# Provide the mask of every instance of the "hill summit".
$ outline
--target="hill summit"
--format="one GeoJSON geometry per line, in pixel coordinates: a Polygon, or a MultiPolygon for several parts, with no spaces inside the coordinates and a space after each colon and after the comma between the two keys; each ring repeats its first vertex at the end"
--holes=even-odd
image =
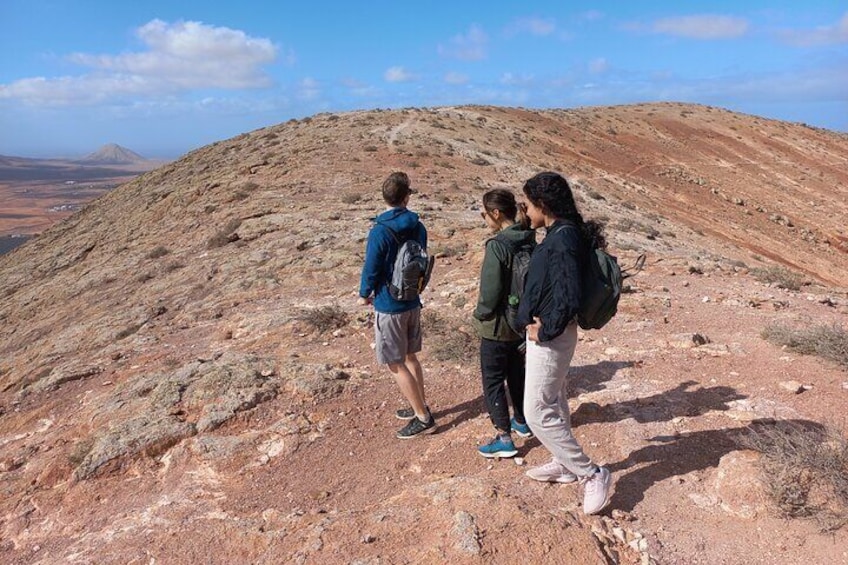
{"type": "MultiPolygon", "coordinates": [[[[796,328],[828,340],[848,317],[848,293],[842,288],[848,268],[848,137],[824,130],[690,104],[660,103],[625,106],[540,110],[472,105],[323,114],[276,124],[206,146],[119,186],[0,258],[0,563],[300,563],[304,564],[499,563],[637,565],[691,563],[847,563],[848,527],[822,533],[815,521],[786,517],[770,496],[785,485],[787,511],[829,509],[838,496],[811,484],[799,456],[783,457],[793,471],[767,472],[768,459],[741,444],[753,431],[794,446],[783,430],[821,431],[823,422],[844,423],[848,389],[844,366],[768,341],[762,330],[793,336],[796,328]],[[572,426],[590,457],[612,470],[614,482],[609,508],[602,515],[584,516],[580,484],[543,484],[525,476],[526,468],[548,463],[551,455],[536,438],[517,438],[518,459],[484,460],[476,449],[494,434],[480,383],[479,342],[472,325],[486,241],[493,235],[479,214],[485,191],[504,186],[520,195],[524,181],[544,169],[565,173],[583,216],[604,222],[608,246],[626,268],[645,252],[645,269],[628,281],[616,317],[600,331],[581,332],[567,380],[572,426]],[[428,404],[439,425],[437,433],[420,439],[397,441],[396,409],[406,406],[389,371],[375,363],[373,310],[357,304],[358,284],[372,218],[386,208],[379,185],[392,170],[408,171],[416,192],[409,205],[424,221],[437,268],[423,296],[421,356],[428,404]]],[[[836,477],[848,476],[836,463],[827,463],[836,477]]],[[[814,446],[845,445],[821,437],[814,446]]]]}
{"type": "Polygon", "coordinates": [[[79,160],[81,162],[95,164],[131,164],[145,162],[147,159],[131,150],[114,143],[110,143],[103,146],[96,151],[79,160]]]}

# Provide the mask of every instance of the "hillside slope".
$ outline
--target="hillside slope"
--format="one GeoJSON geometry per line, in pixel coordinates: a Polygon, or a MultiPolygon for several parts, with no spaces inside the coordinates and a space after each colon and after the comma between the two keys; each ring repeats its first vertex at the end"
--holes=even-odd
{"type": "MultiPolygon", "coordinates": [[[[550,111],[475,106],[325,114],[265,128],[205,147],[120,187],[0,259],[0,486],[0,553],[11,562],[337,562],[533,562],[664,563],[779,562],[846,560],[805,521],[786,525],[768,508],[761,488],[726,480],[727,474],[752,477],[756,467],[734,443],[750,423],[776,418],[805,422],[837,421],[846,398],[844,369],[806,357],[790,357],[758,336],[768,323],[838,323],[847,311],[843,278],[848,269],[848,138],[836,133],[693,105],[652,104],[550,111]],[[584,216],[605,219],[612,248],[626,264],[645,251],[649,262],[610,327],[582,335],[574,375],[574,419],[588,448],[615,471],[617,484],[609,514],[584,518],[571,491],[531,483],[511,461],[485,462],[474,453],[474,443],[490,434],[478,388],[475,346],[468,327],[485,233],[477,212],[482,192],[497,185],[519,189],[525,179],[545,168],[560,171],[573,181],[584,216]],[[384,208],[377,189],[388,171],[407,170],[419,192],[411,206],[422,214],[439,262],[427,296],[424,363],[441,433],[418,442],[395,442],[392,413],[401,400],[385,371],[374,364],[369,313],[353,303],[370,218],[384,208]],[[804,277],[803,292],[764,286],[751,270],[778,265],[804,277]],[[778,382],[795,379],[811,386],[805,394],[787,395],[778,382]],[[796,545],[779,544],[770,534],[781,529],[796,545]],[[694,333],[709,335],[710,344],[692,344],[694,333]],[[733,545],[739,530],[749,534],[747,545],[733,545]]],[[[521,449],[530,465],[545,461],[544,449],[531,439],[521,449]]]]}

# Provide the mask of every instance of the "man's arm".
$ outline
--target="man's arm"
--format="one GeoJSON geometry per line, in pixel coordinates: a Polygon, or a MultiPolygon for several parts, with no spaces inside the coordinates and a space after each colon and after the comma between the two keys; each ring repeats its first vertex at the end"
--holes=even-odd
{"type": "Polygon", "coordinates": [[[387,252],[387,244],[386,239],[378,225],[375,225],[369,233],[366,246],[365,261],[362,269],[359,292],[360,298],[368,299],[373,296],[377,289],[378,285],[383,278],[384,262],[384,258],[387,252]]]}

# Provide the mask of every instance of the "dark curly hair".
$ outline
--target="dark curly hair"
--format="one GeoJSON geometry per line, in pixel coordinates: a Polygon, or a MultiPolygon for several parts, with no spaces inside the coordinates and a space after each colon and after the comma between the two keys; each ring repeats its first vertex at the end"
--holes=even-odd
{"type": "Polygon", "coordinates": [[[542,172],[527,180],[523,187],[523,191],[526,196],[534,205],[559,219],[571,222],[577,225],[580,229],[584,239],[599,248],[603,249],[607,246],[603,225],[596,220],[585,221],[577,207],[571,187],[565,178],[556,172],[542,172]]]}

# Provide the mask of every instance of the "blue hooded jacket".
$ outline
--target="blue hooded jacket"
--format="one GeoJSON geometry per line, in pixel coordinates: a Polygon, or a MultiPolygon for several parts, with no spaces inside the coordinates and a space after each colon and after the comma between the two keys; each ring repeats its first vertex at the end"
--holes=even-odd
{"type": "Polygon", "coordinates": [[[387,284],[391,277],[399,246],[387,227],[394,231],[402,242],[408,239],[415,239],[425,250],[427,246],[427,232],[418,215],[404,207],[394,207],[377,216],[367,238],[365,261],[362,271],[359,292],[360,297],[367,298],[373,294],[375,311],[386,313],[398,313],[421,307],[421,300],[399,301],[390,296],[387,284]]]}

